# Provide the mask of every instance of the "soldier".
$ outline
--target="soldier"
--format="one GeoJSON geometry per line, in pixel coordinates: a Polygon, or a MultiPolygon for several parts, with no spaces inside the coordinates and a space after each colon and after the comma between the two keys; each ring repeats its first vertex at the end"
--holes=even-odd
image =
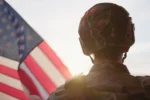
{"type": "Polygon", "coordinates": [[[91,58],[93,63],[93,66],[87,75],[82,75],[76,76],[68,81],[63,85],[50,94],[48,100],[150,100],[150,77],[146,76],[132,76],[125,65],[123,63],[126,57],[130,47],[134,44],[135,40],[134,35],[134,25],[131,18],[126,10],[122,7],[118,5],[111,3],[100,3],[95,5],[87,11],[81,20],[79,27],[79,33],[81,46],[83,50],[83,53],[91,58]]]}

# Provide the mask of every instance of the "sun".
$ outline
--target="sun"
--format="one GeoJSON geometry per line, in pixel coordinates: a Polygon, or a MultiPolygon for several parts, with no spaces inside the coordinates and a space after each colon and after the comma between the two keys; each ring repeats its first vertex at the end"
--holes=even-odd
{"type": "MultiPolygon", "coordinates": [[[[88,67],[85,65],[86,66],[82,66],[78,67],[80,66],[76,67],[78,66],[73,66],[68,68],[70,72],[73,76],[81,74],[81,73],[85,75],[88,74],[89,71],[91,67],[92,66],[88,67]]],[[[84,64],[84,63],[83,62],[83,64],[84,64]]]]}
{"type": "Polygon", "coordinates": [[[75,68],[71,68],[70,71],[73,76],[83,73],[84,74],[87,72],[84,72],[76,68],[75,70],[75,68]]]}

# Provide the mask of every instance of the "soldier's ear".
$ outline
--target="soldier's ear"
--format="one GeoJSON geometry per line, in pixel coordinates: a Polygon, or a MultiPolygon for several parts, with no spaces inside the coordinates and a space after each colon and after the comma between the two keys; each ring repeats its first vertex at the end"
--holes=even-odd
{"type": "Polygon", "coordinates": [[[86,47],[80,37],[79,39],[82,50],[85,55],[89,55],[88,49],[86,47]]]}

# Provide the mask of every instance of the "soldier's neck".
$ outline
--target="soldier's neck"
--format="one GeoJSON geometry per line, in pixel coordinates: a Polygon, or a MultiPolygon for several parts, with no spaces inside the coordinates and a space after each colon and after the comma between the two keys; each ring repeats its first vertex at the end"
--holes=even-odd
{"type": "Polygon", "coordinates": [[[109,62],[122,63],[122,58],[114,59],[108,58],[110,59],[106,58],[95,58],[94,60],[94,64],[97,64],[105,62],[109,62]]]}

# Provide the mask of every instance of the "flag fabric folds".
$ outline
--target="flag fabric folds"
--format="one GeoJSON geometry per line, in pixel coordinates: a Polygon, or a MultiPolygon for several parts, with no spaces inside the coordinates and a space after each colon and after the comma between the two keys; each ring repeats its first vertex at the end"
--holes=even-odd
{"type": "Polygon", "coordinates": [[[8,3],[3,0],[0,0],[0,100],[30,100],[33,98],[40,98],[41,100],[45,100],[47,99],[49,94],[59,86],[64,83],[67,79],[71,77],[71,75],[69,71],[56,54],[44,40],[27,24],[24,20],[8,3]]]}

